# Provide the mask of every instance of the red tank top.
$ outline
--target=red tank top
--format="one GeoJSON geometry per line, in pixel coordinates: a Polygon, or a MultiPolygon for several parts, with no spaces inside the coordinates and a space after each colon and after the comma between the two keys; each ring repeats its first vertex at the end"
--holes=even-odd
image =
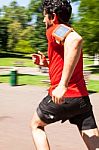
{"type": "MultiPolygon", "coordinates": [[[[60,44],[57,44],[53,36],[52,35],[53,30],[55,29],[57,25],[55,25],[51,26],[48,30],[47,28],[46,34],[48,41],[48,50],[49,66],[49,74],[51,85],[49,89],[49,95],[53,95],[52,94],[53,89],[55,89],[59,83],[62,75],[63,66],[64,62],[64,46],[60,44]]],[[[82,53],[81,51],[81,55],[77,64],[74,71],[72,76],[69,82],[67,91],[66,92],[64,96],[65,97],[76,97],[87,96],[88,94],[85,84],[84,78],[83,75],[83,60],[82,53]]]]}

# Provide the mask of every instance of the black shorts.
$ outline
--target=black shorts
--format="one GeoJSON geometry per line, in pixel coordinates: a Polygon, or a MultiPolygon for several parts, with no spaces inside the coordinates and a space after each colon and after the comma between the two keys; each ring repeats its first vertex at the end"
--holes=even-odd
{"type": "Polygon", "coordinates": [[[48,124],[53,123],[57,121],[62,121],[62,123],[66,121],[67,120],[69,120],[71,124],[76,124],[79,129],[80,130],[84,130],[97,128],[97,127],[93,113],[92,108],[92,104],[91,106],[90,100],[88,96],[82,97],[70,98],[66,98],[64,99],[64,103],[60,105],[58,104],[56,104],[52,101],[51,96],[48,95],[42,100],[37,109],[37,113],[41,120],[46,123],[48,124]]]}

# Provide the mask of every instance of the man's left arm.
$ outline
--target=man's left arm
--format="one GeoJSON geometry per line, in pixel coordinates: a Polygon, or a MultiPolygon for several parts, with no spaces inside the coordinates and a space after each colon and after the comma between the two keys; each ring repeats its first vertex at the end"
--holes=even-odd
{"type": "Polygon", "coordinates": [[[64,64],[63,68],[62,75],[59,85],[53,90],[52,95],[52,99],[55,103],[60,104],[63,102],[63,98],[66,91],[67,91],[68,85],[69,82],[71,78],[75,68],[80,57],[82,45],[82,37],[75,32],[71,32],[67,37],[65,40],[64,45],[64,64]]]}

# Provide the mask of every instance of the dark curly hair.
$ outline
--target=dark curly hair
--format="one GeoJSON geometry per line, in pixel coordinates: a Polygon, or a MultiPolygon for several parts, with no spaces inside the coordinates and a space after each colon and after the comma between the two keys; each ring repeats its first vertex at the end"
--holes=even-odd
{"type": "Polygon", "coordinates": [[[53,13],[55,13],[57,15],[59,23],[64,23],[64,24],[69,22],[70,16],[71,18],[72,8],[69,0],[43,0],[43,10],[45,10],[46,14],[50,15],[49,16],[49,20],[51,18],[53,18],[53,13]]]}

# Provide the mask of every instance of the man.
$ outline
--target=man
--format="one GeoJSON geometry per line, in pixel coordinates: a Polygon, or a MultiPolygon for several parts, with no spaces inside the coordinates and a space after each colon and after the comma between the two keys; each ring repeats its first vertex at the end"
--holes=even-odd
{"type": "Polygon", "coordinates": [[[72,9],[69,1],[67,0],[44,0],[43,4],[44,12],[44,22],[46,26],[46,33],[48,41],[48,53],[49,63],[46,59],[45,56],[41,53],[34,58],[34,63],[36,63],[43,66],[48,66],[49,68],[49,73],[51,85],[48,92],[48,95],[42,100],[33,116],[32,123],[31,121],[32,131],[33,137],[36,149],[39,150],[50,150],[50,148],[46,134],[44,128],[47,125],[54,122],[59,121],[66,122],[64,121],[68,120],[73,124],[77,125],[78,128],[82,137],[85,142],[86,145],[89,150],[94,150],[99,149],[99,135],[96,123],[94,117],[92,109],[92,106],[89,99],[83,76],[83,70],[82,47],[82,37],[77,33],[73,30],[68,34],[64,41],[64,44],[60,43],[58,43],[53,35],[53,32],[59,24],[65,24],[67,27],[71,15],[71,11],[72,9]],[[40,60],[37,62],[38,58],[40,60]]]}

